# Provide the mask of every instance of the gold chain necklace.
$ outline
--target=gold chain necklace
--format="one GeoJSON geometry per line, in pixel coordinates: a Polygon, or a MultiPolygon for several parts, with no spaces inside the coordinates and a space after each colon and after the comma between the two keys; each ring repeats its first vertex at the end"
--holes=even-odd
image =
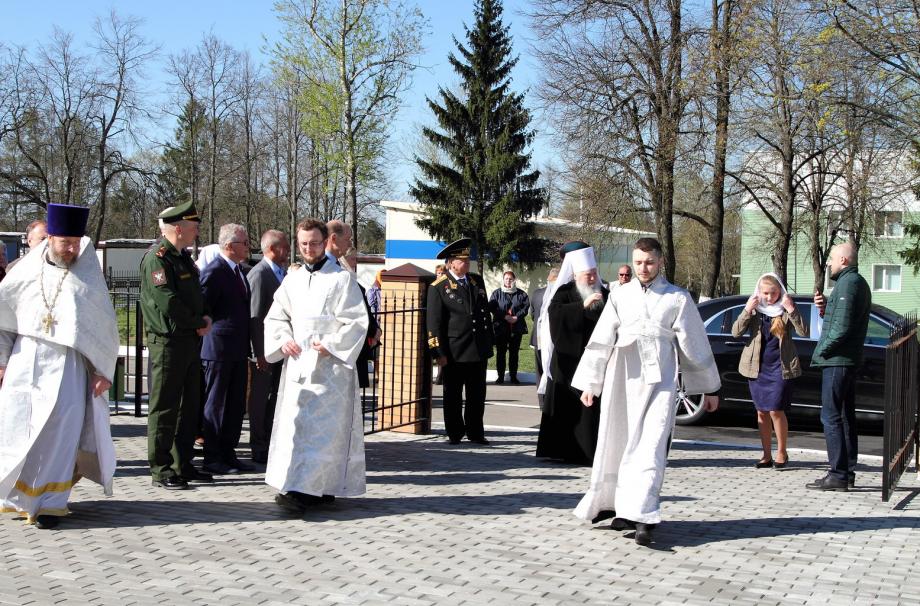
{"type": "Polygon", "coordinates": [[[53,315],[53,311],[62,289],[63,282],[69,273],[69,267],[65,268],[64,272],[58,284],[50,305],[45,294],[44,285],[44,270],[47,262],[43,257],[40,275],[40,289],[42,300],[47,312],[42,319],[42,325],[45,333],[50,334],[53,326],[56,322],[53,315]]]}

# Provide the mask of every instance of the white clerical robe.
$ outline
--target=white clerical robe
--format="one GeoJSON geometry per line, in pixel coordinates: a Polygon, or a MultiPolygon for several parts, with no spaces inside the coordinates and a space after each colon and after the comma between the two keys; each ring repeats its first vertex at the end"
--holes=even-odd
{"type": "Polygon", "coordinates": [[[572,381],[572,388],[602,395],[599,434],[589,489],[575,510],[575,516],[591,521],[601,510],[615,510],[618,517],[649,524],[660,523],[659,495],[664,476],[668,438],[673,430],[678,371],[688,394],[712,393],[720,389],[720,378],[699,313],[689,294],[660,275],[644,289],[637,279],[612,290],[572,381]]]}
{"type": "Polygon", "coordinates": [[[270,362],[285,360],[274,419],[265,482],[282,492],[295,491],[311,495],[356,496],[365,493],[365,467],[362,412],[355,363],[366,337],[369,323],[363,297],[359,288],[348,272],[327,261],[319,271],[311,272],[305,268],[290,272],[275,293],[273,303],[265,319],[265,357],[270,362]],[[304,350],[298,358],[282,356],[281,347],[292,339],[304,350]],[[316,337],[331,354],[321,356],[309,346],[316,337]]]}
{"type": "Polygon", "coordinates": [[[32,522],[39,515],[66,515],[69,493],[75,481],[84,476],[102,485],[109,496],[115,467],[115,455],[109,427],[108,401],[104,395],[94,398],[89,378],[93,372],[113,381],[118,345],[118,336],[115,315],[95,252],[88,238],[82,238],[79,256],[69,270],[42,264],[48,243],[40,245],[15,266],[0,286],[0,366],[7,366],[0,394],[0,507],[3,511],[23,512],[32,522]],[[48,312],[43,303],[41,288],[52,305],[53,324],[42,323],[48,312]],[[60,283],[60,294],[54,297],[60,283]]]}

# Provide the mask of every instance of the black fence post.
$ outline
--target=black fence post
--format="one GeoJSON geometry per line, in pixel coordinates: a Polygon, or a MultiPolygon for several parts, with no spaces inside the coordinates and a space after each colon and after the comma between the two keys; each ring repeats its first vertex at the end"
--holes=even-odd
{"type": "Polygon", "coordinates": [[[134,386],[135,412],[135,417],[142,417],[141,404],[143,389],[143,322],[140,303],[138,299],[135,304],[135,352],[134,377],[135,381],[134,386]]]}

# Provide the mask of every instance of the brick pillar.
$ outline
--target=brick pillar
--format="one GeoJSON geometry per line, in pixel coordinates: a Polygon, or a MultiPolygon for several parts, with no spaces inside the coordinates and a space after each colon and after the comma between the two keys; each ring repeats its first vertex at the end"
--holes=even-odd
{"type": "Polygon", "coordinates": [[[427,289],[435,275],[411,263],[383,272],[381,279],[381,305],[380,323],[382,331],[382,344],[379,350],[375,371],[378,377],[377,390],[378,413],[382,428],[426,435],[430,429],[431,399],[431,362],[428,354],[424,311],[427,289]]]}

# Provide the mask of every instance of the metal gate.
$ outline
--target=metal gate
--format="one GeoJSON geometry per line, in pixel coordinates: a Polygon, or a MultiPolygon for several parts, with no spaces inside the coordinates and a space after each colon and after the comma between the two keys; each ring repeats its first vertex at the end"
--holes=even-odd
{"type": "Polygon", "coordinates": [[[882,486],[882,500],[887,502],[902,475],[907,468],[913,454],[916,466],[920,470],[920,450],[918,446],[918,417],[920,398],[918,391],[918,373],[920,369],[920,360],[918,356],[917,321],[915,313],[910,313],[893,326],[886,354],[883,451],[882,486]]]}
{"type": "Polygon", "coordinates": [[[383,331],[382,341],[375,354],[370,375],[370,386],[362,390],[362,407],[366,434],[392,430],[410,431],[414,433],[428,433],[430,428],[432,383],[431,378],[431,363],[427,353],[427,343],[425,339],[425,307],[418,305],[417,299],[404,297],[382,297],[380,312],[376,316],[383,331]]]}

